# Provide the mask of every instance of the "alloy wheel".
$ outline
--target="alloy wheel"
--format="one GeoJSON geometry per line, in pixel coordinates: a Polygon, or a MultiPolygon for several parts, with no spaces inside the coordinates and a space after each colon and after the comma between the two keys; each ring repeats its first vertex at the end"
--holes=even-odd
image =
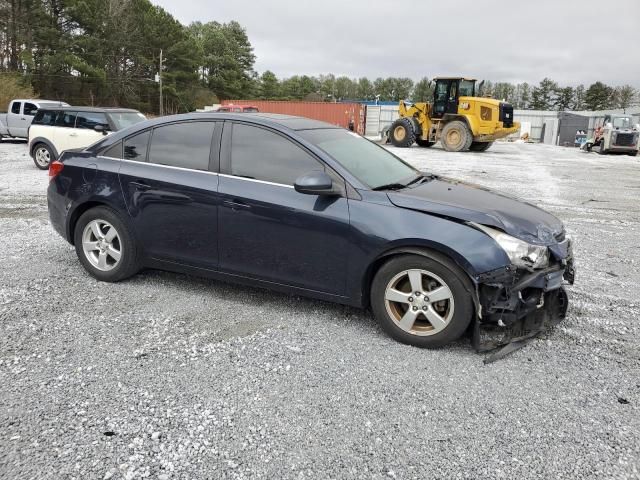
{"type": "Polygon", "coordinates": [[[116,229],[109,223],[100,219],[96,219],[89,222],[84,229],[82,237],[82,246],[85,256],[94,267],[102,271],[109,271],[115,268],[119,263],[122,256],[122,243],[119,235],[116,229]]]}
{"type": "Polygon", "coordinates": [[[385,304],[387,312],[402,330],[413,335],[426,336],[437,334],[446,328],[453,317],[454,311],[454,300],[452,291],[443,279],[431,272],[420,269],[411,269],[400,272],[391,279],[385,290],[385,304]]]}
{"type": "Polygon", "coordinates": [[[47,148],[42,147],[38,147],[36,150],[35,155],[35,159],[38,164],[42,167],[45,167],[49,165],[51,159],[50,157],[50,153],[47,148]]]}

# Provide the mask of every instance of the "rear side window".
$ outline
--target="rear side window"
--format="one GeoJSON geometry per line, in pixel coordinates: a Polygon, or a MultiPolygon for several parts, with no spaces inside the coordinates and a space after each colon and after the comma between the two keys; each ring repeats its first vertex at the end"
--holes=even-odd
{"type": "Polygon", "coordinates": [[[25,102],[24,107],[24,114],[26,115],[33,116],[37,113],[38,108],[35,104],[27,102],[25,102]]]}
{"type": "Polygon", "coordinates": [[[324,170],[323,166],[307,152],[289,140],[276,133],[261,128],[240,124],[234,124],[232,133],[231,150],[231,174],[237,176],[272,182],[292,186],[297,178],[313,171],[324,170]]]}
{"type": "Polygon", "coordinates": [[[56,116],[58,112],[54,111],[38,110],[34,118],[33,123],[35,125],[41,125],[52,126],[55,124],[56,116]]]}
{"type": "Polygon", "coordinates": [[[16,114],[20,114],[21,102],[14,102],[11,107],[11,113],[16,114]]]}
{"type": "Polygon", "coordinates": [[[62,111],[58,116],[56,122],[56,126],[74,128],[77,112],[72,112],[62,111]]]}
{"type": "Polygon", "coordinates": [[[191,169],[208,170],[212,139],[215,122],[187,122],[154,128],[149,155],[149,161],[153,163],[191,169]]]}
{"type": "Polygon", "coordinates": [[[109,124],[106,116],[104,113],[92,112],[78,112],[76,123],[76,128],[90,129],[94,129],[95,125],[102,125],[105,129],[109,129],[109,124]]]}
{"type": "Polygon", "coordinates": [[[121,159],[122,158],[122,154],[123,142],[121,141],[113,145],[107,149],[102,153],[102,156],[121,159]]]}
{"type": "Polygon", "coordinates": [[[149,130],[129,138],[124,141],[124,159],[145,162],[147,153],[150,131],[149,130]]]}

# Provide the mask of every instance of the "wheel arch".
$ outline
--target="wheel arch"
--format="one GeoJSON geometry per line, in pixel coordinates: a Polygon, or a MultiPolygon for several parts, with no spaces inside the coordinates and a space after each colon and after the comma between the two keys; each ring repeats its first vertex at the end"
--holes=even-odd
{"type": "Polygon", "coordinates": [[[56,160],[59,158],[59,153],[51,141],[43,137],[36,137],[30,142],[29,151],[31,157],[33,158],[35,149],[38,144],[43,144],[47,146],[52,152],[56,160]]]}
{"type": "MultiPolygon", "coordinates": [[[[115,208],[107,202],[102,200],[94,200],[96,199],[81,203],[75,208],[74,208],[68,216],[68,219],[66,231],[68,240],[74,246],[74,233],[76,225],[80,217],[86,212],[97,207],[106,207],[113,211],[117,214],[117,209],[115,208]]],[[[120,218],[126,222],[127,218],[120,218]]],[[[117,216],[121,217],[123,216],[119,215],[117,216]]]]}
{"type": "Polygon", "coordinates": [[[366,270],[362,279],[362,305],[366,307],[370,302],[370,293],[373,280],[376,274],[381,267],[392,258],[397,256],[411,254],[432,258],[441,262],[450,264],[457,269],[460,277],[463,281],[465,287],[474,300],[474,305],[477,305],[477,295],[474,278],[476,274],[472,267],[462,256],[440,244],[421,245],[419,244],[410,244],[391,247],[378,255],[369,265],[366,270]]]}

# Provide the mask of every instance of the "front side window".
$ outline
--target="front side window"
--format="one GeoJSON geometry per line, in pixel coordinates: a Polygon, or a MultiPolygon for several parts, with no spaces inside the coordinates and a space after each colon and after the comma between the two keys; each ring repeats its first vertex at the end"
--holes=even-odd
{"type": "Polygon", "coordinates": [[[106,130],[110,129],[108,121],[104,113],[92,112],[78,112],[77,117],[76,124],[76,128],[89,129],[94,129],[95,126],[100,125],[106,130]]]}
{"type": "Polygon", "coordinates": [[[77,112],[73,112],[63,111],[58,116],[56,122],[56,126],[63,127],[74,128],[77,112]]]}
{"type": "Polygon", "coordinates": [[[286,185],[293,185],[298,177],[316,170],[324,170],[324,166],[304,150],[289,140],[280,135],[262,128],[240,124],[233,124],[231,150],[231,174],[236,176],[266,181],[286,185]]]}
{"type": "Polygon", "coordinates": [[[124,141],[124,159],[145,162],[146,160],[148,146],[150,135],[150,131],[148,130],[134,136],[130,137],[124,141]]]}
{"type": "Polygon", "coordinates": [[[37,112],[38,108],[35,104],[27,102],[25,102],[24,107],[24,115],[34,116],[37,112]]]}
{"type": "Polygon", "coordinates": [[[149,162],[164,165],[208,171],[211,145],[215,122],[186,122],[158,127],[154,129],[149,154],[149,162]]]}
{"type": "Polygon", "coordinates": [[[615,117],[613,120],[613,127],[616,128],[631,128],[632,124],[632,122],[631,117],[615,117]]]}
{"type": "Polygon", "coordinates": [[[21,106],[21,102],[13,102],[12,106],[11,107],[11,113],[15,114],[19,114],[20,112],[21,106]]]}
{"type": "Polygon", "coordinates": [[[146,120],[146,117],[142,113],[138,112],[110,112],[109,115],[114,125],[116,130],[121,130],[128,127],[136,124],[146,120]]]}
{"type": "Polygon", "coordinates": [[[387,184],[404,183],[418,176],[421,173],[389,152],[384,148],[352,132],[341,129],[316,129],[300,131],[300,135],[324,151],[332,157],[348,171],[366,185],[373,189],[387,184]]]}
{"type": "Polygon", "coordinates": [[[459,88],[459,92],[460,96],[474,96],[475,85],[475,81],[469,80],[461,80],[460,83],[459,88]]]}

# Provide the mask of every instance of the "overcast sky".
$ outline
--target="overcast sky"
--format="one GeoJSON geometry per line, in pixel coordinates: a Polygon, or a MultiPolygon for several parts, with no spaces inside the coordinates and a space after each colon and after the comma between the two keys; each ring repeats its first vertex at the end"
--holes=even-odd
{"type": "Polygon", "coordinates": [[[280,77],[302,74],[333,73],[352,77],[407,76],[416,79],[441,75],[466,75],[489,80],[536,83],[546,75],[562,84],[591,83],[597,79],[613,85],[628,83],[640,87],[640,0],[517,0],[513,2],[494,0],[296,0],[152,0],[186,24],[196,20],[225,22],[235,20],[245,27],[257,57],[255,67],[258,72],[270,70],[280,77]]]}

